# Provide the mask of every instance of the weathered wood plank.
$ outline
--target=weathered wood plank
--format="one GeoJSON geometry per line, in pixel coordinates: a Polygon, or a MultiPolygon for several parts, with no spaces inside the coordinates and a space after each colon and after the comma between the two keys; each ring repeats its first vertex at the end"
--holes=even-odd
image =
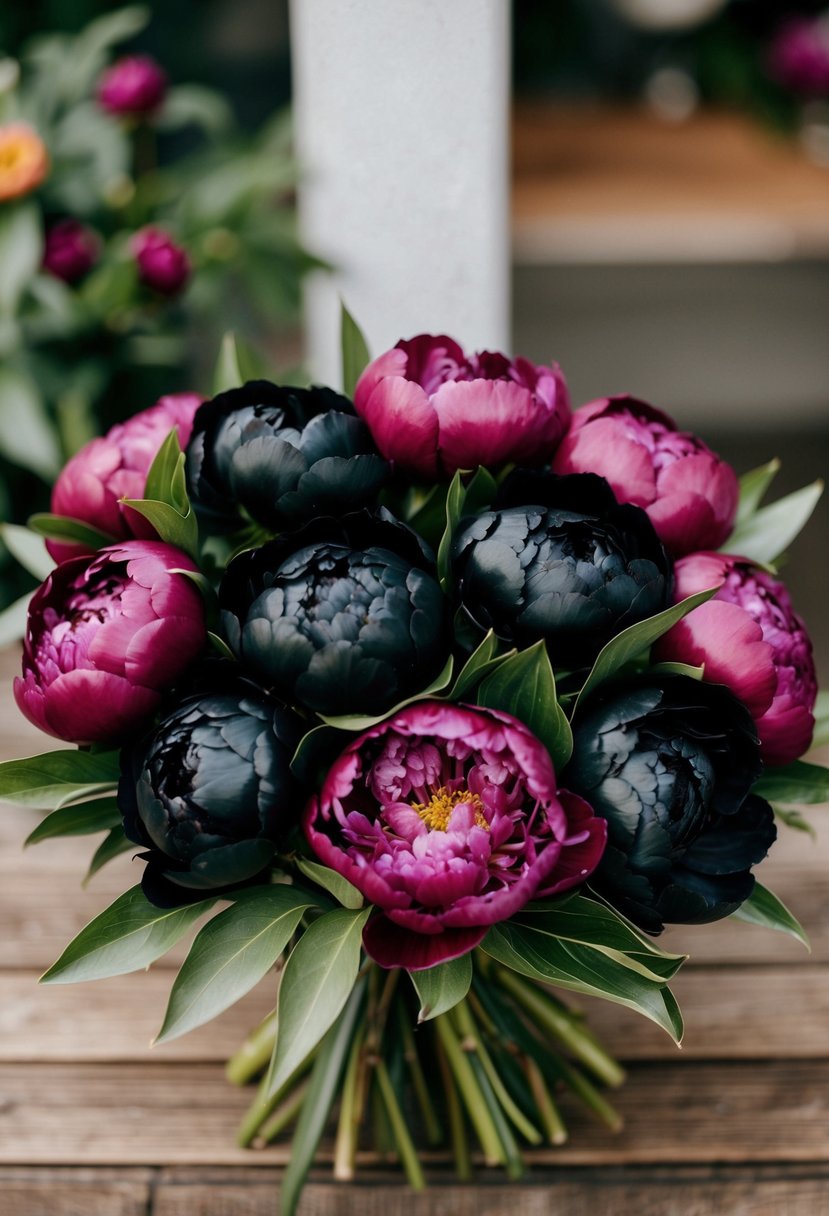
{"type": "Polygon", "coordinates": [[[148,1170],[121,1170],[117,1172],[102,1170],[37,1170],[1,1169],[0,1174],[0,1216],[147,1216],[151,1199],[152,1172],[148,1170]]]}
{"type": "MultiPolygon", "coordinates": [[[[218,1065],[79,1065],[24,1065],[0,1066],[0,1164],[34,1165],[285,1164],[290,1147],[283,1143],[253,1155],[233,1146],[233,1135],[251,1094],[228,1087],[218,1065]]],[[[788,1062],[635,1066],[614,1100],[625,1120],[625,1129],[615,1136],[595,1124],[565,1096],[561,1105],[573,1139],[560,1150],[530,1152],[527,1159],[538,1164],[585,1165],[695,1163],[829,1162],[829,1062],[788,1062]]]]}
{"type": "MultiPolygon", "coordinates": [[[[192,1033],[150,1050],[148,1044],[160,1026],[172,979],[170,972],[151,970],[90,985],[37,985],[35,972],[0,974],[0,1060],[11,1062],[128,1062],[223,1061],[274,1004],[274,985],[266,980],[218,1019],[192,1033]]],[[[585,1008],[591,1026],[615,1055],[624,1060],[656,1059],[682,1063],[697,1060],[829,1058],[829,970],[810,966],[743,967],[731,973],[718,968],[687,968],[672,984],[685,1017],[686,1035],[682,1053],[658,1027],[629,1010],[597,1000],[569,998],[571,1005],[585,1008]]]]}
{"type": "MultiPolygon", "coordinates": [[[[311,1178],[303,1193],[298,1216],[448,1216],[598,1216],[810,1216],[829,1216],[829,1178],[824,1174],[814,1177],[759,1178],[746,1172],[674,1171],[633,1171],[559,1169],[554,1172],[534,1171],[521,1186],[494,1183],[474,1186],[456,1185],[438,1175],[425,1193],[414,1194],[399,1182],[380,1180],[345,1186],[311,1178]]],[[[206,1178],[199,1179],[164,1170],[155,1192],[153,1216],[274,1216],[280,1174],[269,1170],[255,1174],[250,1171],[211,1172],[206,1178]]]]}

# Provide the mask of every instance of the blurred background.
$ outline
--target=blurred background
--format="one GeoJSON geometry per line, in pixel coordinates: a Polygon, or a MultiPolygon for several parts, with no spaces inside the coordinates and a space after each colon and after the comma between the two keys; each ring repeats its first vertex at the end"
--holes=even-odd
{"type": "MultiPolygon", "coordinates": [[[[513,349],[540,362],[555,357],[566,371],[575,403],[627,390],[672,413],[743,472],[779,453],[785,463],[774,492],[782,494],[829,469],[829,22],[825,3],[730,0],[513,0],[513,349]]],[[[252,369],[299,376],[301,283],[316,261],[296,235],[288,107],[291,94],[287,0],[173,0],[125,10],[96,0],[32,0],[0,9],[2,121],[36,120],[56,154],[48,180],[33,198],[35,228],[9,230],[0,200],[0,261],[30,244],[18,290],[0,292],[0,515],[17,520],[48,501],[47,485],[55,467],[91,435],[171,389],[207,390],[219,333],[235,327],[249,343],[252,369]],[[108,64],[124,54],[152,56],[167,74],[167,101],[150,122],[102,111],[99,81],[108,64]],[[92,263],[74,278],[42,267],[44,236],[69,216],[94,231],[92,263]],[[134,236],[157,226],[187,255],[187,274],[180,283],[147,282],[134,236]]],[[[829,595],[829,508],[825,504],[796,546],[787,579],[812,630],[824,679],[829,673],[829,632],[821,606],[829,595]]],[[[22,590],[9,560],[0,569],[6,602],[22,590]]]]}

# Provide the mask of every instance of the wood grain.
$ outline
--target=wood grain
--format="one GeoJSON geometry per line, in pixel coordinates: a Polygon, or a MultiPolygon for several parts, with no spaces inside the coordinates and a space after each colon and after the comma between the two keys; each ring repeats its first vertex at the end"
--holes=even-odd
{"type": "Polygon", "coordinates": [[[151,1201],[152,1172],[148,1170],[120,1170],[116,1172],[103,1170],[62,1170],[40,1169],[32,1171],[2,1169],[0,1173],[0,1216],[147,1216],[151,1201]]]}

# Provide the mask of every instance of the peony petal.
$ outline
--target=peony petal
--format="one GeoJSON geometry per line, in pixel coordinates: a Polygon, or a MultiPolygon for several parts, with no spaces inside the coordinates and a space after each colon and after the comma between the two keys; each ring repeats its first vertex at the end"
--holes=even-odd
{"type": "Polygon", "coordinates": [[[432,935],[414,933],[395,924],[384,915],[378,913],[369,920],[363,932],[363,945],[368,955],[384,969],[403,968],[410,970],[424,970],[462,956],[480,944],[487,932],[486,927],[467,929],[446,930],[432,935]]]}
{"type": "Polygon", "coordinates": [[[361,394],[356,408],[367,424],[380,452],[386,459],[402,468],[411,470],[420,476],[433,479],[438,473],[437,453],[438,435],[437,418],[429,398],[419,385],[397,376],[380,379],[368,396],[361,394]]]}
{"type": "Polygon", "coordinates": [[[440,460],[445,472],[450,476],[458,469],[475,469],[478,465],[493,466],[509,461],[538,464],[549,460],[563,429],[562,421],[558,413],[537,400],[528,389],[510,381],[473,380],[462,382],[446,382],[433,395],[432,402],[438,419],[440,460]]]}
{"type": "MultiPolygon", "coordinates": [[[[605,477],[620,502],[628,502],[644,508],[653,502],[656,495],[656,478],[651,456],[646,447],[627,436],[623,421],[610,417],[601,417],[587,426],[575,427],[566,435],[555,455],[552,466],[554,472],[561,474],[593,472],[605,477]]],[[[579,410],[574,416],[574,422],[583,411],[579,410]]]]}
{"type": "Polygon", "coordinates": [[[99,671],[75,670],[57,678],[44,693],[44,714],[47,731],[68,742],[83,744],[97,742],[120,743],[143,726],[159,706],[161,696],[155,690],[131,684],[119,676],[99,671]]]}

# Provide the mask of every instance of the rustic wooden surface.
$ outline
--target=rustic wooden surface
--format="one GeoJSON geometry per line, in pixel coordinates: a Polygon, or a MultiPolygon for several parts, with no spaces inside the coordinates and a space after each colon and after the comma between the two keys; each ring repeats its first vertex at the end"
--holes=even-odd
{"type": "MultiPolygon", "coordinates": [[[[629,1081],[616,1097],[626,1128],[615,1136],[591,1123],[573,1105],[565,1108],[573,1136],[561,1150],[530,1153],[530,1178],[523,1186],[508,1186],[500,1175],[481,1170],[477,1186],[456,1186],[439,1156],[427,1162],[433,1187],[421,1197],[407,1192],[388,1168],[367,1159],[362,1183],[335,1188],[323,1162],[314,1173],[299,1210],[309,1216],[576,1216],[829,1216],[829,938],[829,831],[817,843],[788,831],[763,869],[763,878],[799,915],[814,942],[811,956],[792,940],[735,923],[670,933],[665,944],[693,954],[675,986],[688,1027],[682,1052],[641,1018],[598,1002],[583,1002],[605,1042],[628,1065],[629,1081]]],[[[39,987],[36,978],[77,930],[138,876],[139,864],[121,856],[81,890],[78,884],[95,842],[85,838],[20,847],[38,816],[5,806],[0,813],[0,1193],[0,1216],[268,1216],[276,1212],[280,1168],[288,1154],[285,1143],[254,1153],[234,1148],[234,1133],[249,1096],[225,1083],[221,1061],[272,1003],[268,982],[217,1021],[180,1040],[150,1050],[149,1043],[160,1023],[178,951],[147,972],[90,985],[39,987]]],[[[45,740],[16,717],[7,691],[15,657],[0,656],[2,755],[42,751],[45,740]]],[[[812,815],[818,829],[825,810],[812,815]]]]}

